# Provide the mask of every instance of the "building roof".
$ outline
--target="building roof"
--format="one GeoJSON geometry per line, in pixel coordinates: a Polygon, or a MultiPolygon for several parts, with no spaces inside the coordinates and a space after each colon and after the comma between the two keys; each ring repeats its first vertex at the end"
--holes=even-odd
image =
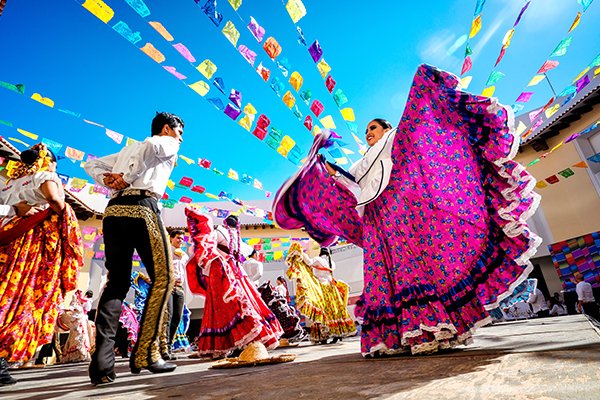
{"type": "MultiPolygon", "coordinates": [[[[538,140],[543,140],[557,135],[575,121],[581,119],[581,116],[592,110],[594,105],[600,103],[600,74],[594,75],[595,68],[591,68],[581,79],[585,79],[586,75],[590,82],[583,89],[567,102],[568,96],[557,97],[554,102],[549,105],[547,109],[560,105],[559,111],[547,118],[543,111],[538,118],[542,118],[542,124],[530,134],[523,139],[522,145],[526,145],[538,140]]],[[[533,124],[529,117],[529,113],[524,113],[516,118],[516,126],[521,121],[529,127],[533,124]]]]}
{"type": "MultiPolygon", "coordinates": [[[[94,210],[73,194],[65,190],[65,200],[73,209],[79,219],[86,220],[96,215],[102,215],[102,214],[94,210]]],[[[7,159],[18,160],[20,159],[20,151],[4,138],[0,136],[0,157],[3,157],[7,159]]]]}

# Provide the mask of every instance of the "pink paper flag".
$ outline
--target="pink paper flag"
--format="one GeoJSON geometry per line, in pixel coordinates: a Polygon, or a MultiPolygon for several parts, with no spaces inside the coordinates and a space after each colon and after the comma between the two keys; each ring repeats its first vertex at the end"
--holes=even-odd
{"type": "Polygon", "coordinates": [[[533,94],[533,92],[522,92],[519,96],[516,101],[517,102],[525,103],[528,102],[533,94]]]}
{"type": "Polygon", "coordinates": [[[537,110],[535,110],[529,113],[529,118],[531,123],[532,122],[536,120],[536,119],[544,110],[545,109],[541,108],[537,110]]]}
{"type": "Polygon", "coordinates": [[[192,63],[196,63],[196,60],[187,47],[181,43],[178,43],[172,46],[187,60],[192,63]]]}
{"type": "Polygon", "coordinates": [[[472,67],[472,62],[470,57],[468,55],[464,60],[463,67],[462,65],[461,75],[462,75],[469,71],[472,67]]]}
{"type": "Polygon", "coordinates": [[[85,152],[67,146],[65,150],[65,155],[69,158],[73,160],[82,161],[84,157],[85,152]]]}
{"type": "Polygon", "coordinates": [[[558,61],[550,60],[546,60],[542,66],[538,71],[537,74],[542,74],[555,68],[559,65],[559,62],[558,61]]]}
{"type": "Polygon", "coordinates": [[[181,80],[187,79],[188,78],[184,75],[183,75],[176,71],[176,68],[171,66],[163,66],[163,68],[176,77],[181,80]]]}
{"type": "Polygon", "coordinates": [[[109,137],[118,144],[121,144],[124,136],[121,134],[106,128],[106,135],[109,137]]]}

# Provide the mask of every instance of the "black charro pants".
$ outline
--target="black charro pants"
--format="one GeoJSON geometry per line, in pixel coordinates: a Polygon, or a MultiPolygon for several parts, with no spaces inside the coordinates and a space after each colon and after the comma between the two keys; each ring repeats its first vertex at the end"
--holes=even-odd
{"type": "Polygon", "coordinates": [[[109,201],[103,220],[103,227],[106,261],[105,265],[108,271],[108,278],[97,308],[96,325],[96,347],[90,366],[90,377],[96,377],[114,373],[115,356],[114,351],[115,339],[122,303],[130,287],[133,252],[137,251],[147,271],[152,283],[145,305],[138,333],[138,339],[130,359],[130,364],[139,368],[152,364],[161,358],[157,340],[166,329],[165,310],[174,285],[173,269],[167,233],[160,218],[157,202],[154,198],[142,196],[122,196],[109,201]]]}
{"type": "Polygon", "coordinates": [[[184,290],[181,286],[176,286],[173,290],[171,295],[168,301],[167,311],[169,323],[169,334],[167,338],[168,347],[169,353],[178,328],[182,318],[184,303],[184,290]]]}

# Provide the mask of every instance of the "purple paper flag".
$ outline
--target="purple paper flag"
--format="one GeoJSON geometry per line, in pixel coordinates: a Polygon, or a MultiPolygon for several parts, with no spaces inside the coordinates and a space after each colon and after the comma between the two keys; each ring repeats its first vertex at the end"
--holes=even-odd
{"type": "Polygon", "coordinates": [[[187,79],[188,78],[184,75],[176,71],[176,68],[171,66],[163,66],[163,68],[176,77],[181,80],[187,79]]]}
{"type": "Polygon", "coordinates": [[[121,144],[124,136],[121,134],[106,128],[106,135],[109,137],[118,144],[121,144]]]}
{"type": "Polygon", "coordinates": [[[514,24],[513,27],[516,27],[519,23],[524,13],[527,9],[531,2],[532,1],[528,1],[522,8],[517,18],[517,19],[514,24]]]}
{"type": "Polygon", "coordinates": [[[238,116],[239,116],[241,112],[240,108],[230,104],[227,104],[226,109],[225,107],[224,113],[228,116],[233,120],[236,120],[238,116]]]}
{"type": "Polygon", "coordinates": [[[314,62],[317,63],[321,58],[323,54],[323,52],[317,39],[308,49],[311,56],[314,62]]]}
{"type": "Polygon", "coordinates": [[[244,57],[253,67],[257,56],[257,54],[246,46],[241,44],[238,48],[238,50],[243,57],[244,57]]]}
{"type": "Polygon", "coordinates": [[[585,76],[579,79],[576,84],[577,92],[578,93],[586,86],[590,83],[590,80],[588,75],[585,75],[585,76]]]}
{"type": "Polygon", "coordinates": [[[258,23],[251,15],[250,19],[250,23],[248,24],[248,28],[252,34],[259,43],[261,43],[264,37],[265,33],[265,29],[261,26],[258,23]]]}
{"type": "Polygon", "coordinates": [[[535,110],[529,113],[529,118],[531,123],[532,122],[536,120],[536,119],[544,110],[545,109],[541,108],[537,110],[535,110]]]}
{"type": "Polygon", "coordinates": [[[517,102],[525,103],[528,102],[533,94],[533,92],[522,92],[519,96],[516,101],[517,102]]]}
{"type": "Polygon", "coordinates": [[[241,99],[241,92],[240,92],[235,89],[231,89],[230,95],[229,96],[229,100],[236,105],[237,108],[241,108],[241,104],[242,100],[241,99]]]}
{"type": "Polygon", "coordinates": [[[196,60],[187,47],[181,43],[178,43],[172,46],[187,60],[192,63],[196,63],[196,60]]]}

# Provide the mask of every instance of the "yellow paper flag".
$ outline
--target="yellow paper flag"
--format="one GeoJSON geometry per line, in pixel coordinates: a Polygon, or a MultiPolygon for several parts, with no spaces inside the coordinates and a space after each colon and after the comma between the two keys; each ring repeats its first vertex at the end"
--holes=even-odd
{"type": "Polygon", "coordinates": [[[45,97],[38,93],[34,93],[31,97],[31,99],[32,99],[51,108],[54,107],[54,101],[49,98],[45,97]]]}
{"type": "Polygon", "coordinates": [[[527,126],[525,125],[523,121],[519,121],[519,123],[516,129],[516,133],[519,137],[520,136],[527,130],[527,126]]]}
{"type": "Polygon", "coordinates": [[[549,185],[544,181],[538,181],[536,184],[536,188],[541,189],[546,187],[549,185]]]}
{"type": "Polygon", "coordinates": [[[324,128],[329,129],[335,129],[336,127],[335,123],[331,115],[328,115],[320,119],[320,121],[324,128]]]}
{"type": "Polygon", "coordinates": [[[460,82],[461,86],[461,88],[466,90],[470,84],[472,80],[473,77],[471,76],[466,76],[462,78],[461,78],[460,82]]]}
{"type": "Polygon", "coordinates": [[[239,178],[238,174],[235,170],[231,169],[229,169],[227,176],[229,178],[237,181],[239,178]]]}
{"type": "Polygon", "coordinates": [[[179,155],[179,158],[186,162],[188,165],[195,164],[195,161],[192,159],[183,155],[179,155]]]}
{"type": "Polygon", "coordinates": [[[292,108],[294,106],[295,102],[296,101],[294,96],[292,95],[290,91],[287,91],[283,97],[282,99],[284,103],[288,108],[292,108]]]}
{"type": "Polygon", "coordinates": [[[200,80],[200,81],[194,83],[190,85],[188,85],[191,89],[198,93],[200,96],[204,96],[209,92],[210,88],[210,86],[204,81],[200,80]]]}
{"type": "Polygon", "coordinates": [[[235,46],[237,46],[237,42],[240,36],[239,32],[231,21],[227,21],[227,22],[222,31],[222,32],[231,43],[235,46]]]}
{"type": "Polygon", "coordinates": [[[597,68],[594,72],[594,78],[598,75],[600,74],[600,68],[597,68]]]}
{"type": "Polygon", "coordinates": [[[244,115],[238,122],[238,124],[248,131],[250,131],[252,126],[252,122],[253,122],[249,115],[244,115]]]}
{"type": "Polygon", "coordinates": [[[217,66],[210,59],[206,59],[195,68],[201,73],[208,79],[210,79],[217,70],[217,66]]]}
{"type": "Polygon", "coordinates": [[[257,114],[257,111],[255,107],[250,103],[247,103],[243,109],[243,112],[248,115],[252,116],[252,117],[257,114]]]}
{"type": "Polygon", "coordinates": [[[505,35],[502,42],[503,46],[504,50],[505,49],[509,47],[513,36],[515,31],[513,27],[512,29],[508,30],[505,35]]]}
{"type": "Polygon", "coordinates": [[[27,131],[19,128],[17,128],[17,131],[23,135],[34,140],[36,140],[38,139],[38,135],[27,131]]]}
{"type": "Polygon", "coordinates": [[[291,75],[289,81],[292,87],[297,91],[300,89],[303,83],[303,77],[297,71],[293,71],[291,75]]]}
{"type": "Polygon", "coordinates": [[[165,56],[159,51],[150,43],[146,43],[140,50],[142,51],[156,62],[160,64],[166,60],[165,56]]]}
{"type": "Polygon", "coordinates": [[[553,148],[549,151],[552,152],[561,147],[564,143],[562,140],[560,143],[559,143],[553,147],[551,147],[553,148]]]}
{"type": "Polygon", "coordinates": [[[545,111],[546,118],[549,118],[553,116],[560,108],[560,104],[555,104],[555,105],[551,107],[546,110],[545,111]]]}
{"type": "Polygon", "coordinates": [[[164,38],[168,41],[170,42],[174,40],[174,38],[166,29],[160,22],[152,21],[148,23],[164,38]]]}
{"type": "Polygon", "coordinates": [[[287,157],[289,151],[285,148],[283,146],[279,146],[279,149],[278,147],[277,152],[283,156],[283,157],[287,157]]]}
{"type": "Polygon", "coordinates": [[[344,165],[348,164],[348,161],[346,157],[343,157],[339,158],[334,158],[336,164],[340,165],[344,165]]]}
{"type": "Polygon", "coordinates": [[[469,34],[469,38],[472,38],[478,34],[478,33],[481,29],[482,23],[481,15],[480,13],[472,22],[472,24],[471,29],[469,34]]]}
{"type": "Polygon", "coordinates": [[[247,243],[248,243],[248,245],[252,246],[256,245],[260,243],[260,238],[250,238],[247,243]]]}
{"type": "Polygon", "coordinates": [[[174,190],[175,186],[175,183],[171,180],[169,179],[167,182],[167,187],[172,190],[174,190]]]}
{"type": "Polygon", "coordinates": [[[324,58],[322,58],[317,65],[318,70],[322,78],[324,79],[331,70],[331,68],[327,63],[324,58]]]}
{"type": "Polygon", "coordinates": [[[322,132],[321,128],[317,125],[316,124],[313,128],[313,135],[315,135],[321,132],[322,132]]]}
{"type": "Polygon", "coordinates": [[[283,251],[275,251],[274,254],[274,258],[275,260],[279,260],[283,258],[283,251]]]}
{"type": "Polygon", "coordinates": [[[581,12],[578,12],[568,32],[569,33],[575,29],[579,24],[581,16],[581,12]]]}
{"type": "Polygon", "coordinates": [[[482,92],[482,96],[489,97],[490,97],[494,94],[495,90],[495,86],[488,86],[490,87],[486,87],[482,92]]]}
{"type": "Polygon", "coordinates": [[[540,83],[546,77],[543,75],[535,75],[530,81],[527,86],[534,86],[540,83]]]}
{"type": "Polygon", "coordinates": [[[344,120],[349,121],[355,121],[355,117],[354,112],[352,108],[345,108],[341,110],[340,111],[344,120]]]}
{"type": "Polygon", "coordinates": [[[346,148],[342,148],[342,151],[347,155],[351,155],[356,153],[351,150],[346,148]]]}
{"type": "Polygon", "coordinates": [[[219,200],[219,197],[210,193],[206,192],[204,194],[205,196],[210,198],[212,199],[219,200]]]}
{"type": "MultiPolygon", "coordinates": [[[[7,138],[11,140],[12,141],[21,144],[27,147],[29,147],[31,146],[27,143],[17,138],[9,137],[7,138]]],[[[7,168],[8,170],[8,167],[7,168]]]]}
{"type": "Polygon", "coordinates": [[[138,141],[129,137],[127,137],[126,142],[126,146],[128,146],[134,143],[137,143],[138,141]]]}
{"type": "Polygon", "coordinates": [[[297,23],[299,20],[305,16],[307,12],[305,7],[301,0],[288,0],[288,1],[285,7],[289,14],[293,22],[293,23],[297,23]]]}
{"type": "Polygon", "coordinates": [[[81,5],[99,19],[105,23],[107,23],[112,19],[114,15],[114,10],[101,0],[84,0],[86,1],[81,5]]]}
{"type": "Polygon", "coordinates": [[[584,76],[590,69],[590,67],[588,66],[575,77],[572,81],[572,83],[574,83],[584,76]]]}
{"type": "Polygon", "coordinates": [[[281,145],[283,147],[287,150],[289,151],[295,146],[296,142],[290,137],[286,135],[282,138],[281,145]]]}
{"type": "Polygon", "coordinates": [[[242,4],[242,0],[228,0],[230,4],[235,11],[239,10],[238,9],[242,4]]]}

